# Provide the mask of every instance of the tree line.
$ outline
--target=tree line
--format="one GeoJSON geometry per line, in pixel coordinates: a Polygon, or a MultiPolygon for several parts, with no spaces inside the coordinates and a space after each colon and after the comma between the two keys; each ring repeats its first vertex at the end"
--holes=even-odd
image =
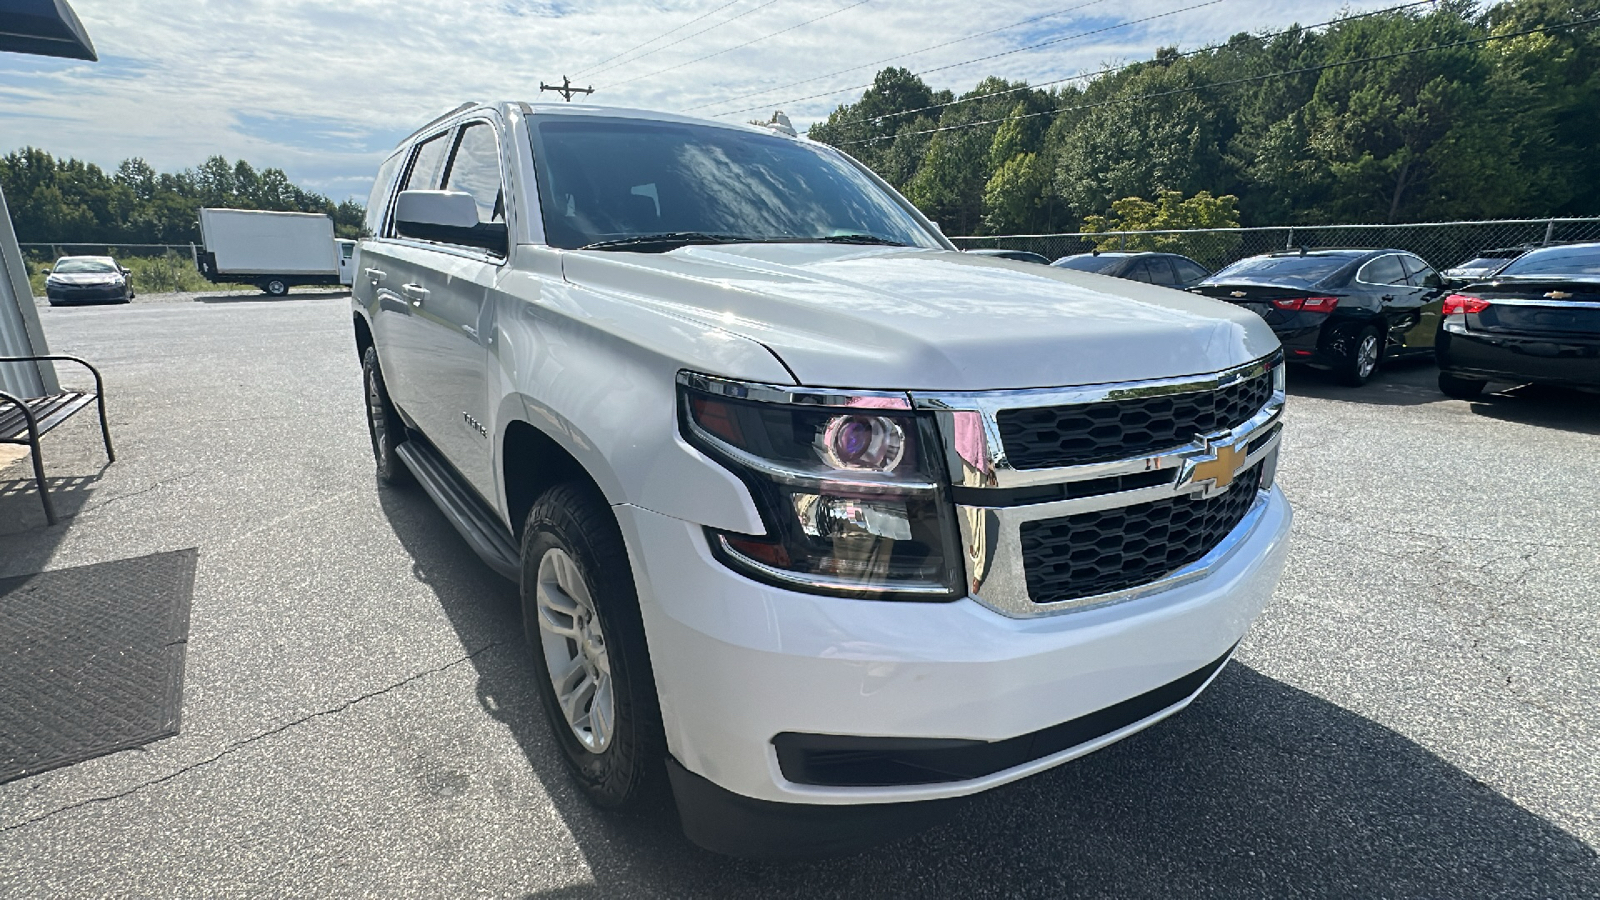
{"type": "Polygon", "coordinates": [[[31,147],[0,157],[0,187],[7,199],[19,242],[141,243],[182,244],[200,241],[197,210],[203,207],[215,207],[326,213],[333,217],[338,236],[358,236],[364,217],[364,205],[352,198],[336,204],[324,195],[296,186],[281,168],[257,169],[243,159],[232,163],[220,155],[210,157],[199,167],[174,173],[158,173],[142,158],[125,159],[113,173],[74,158],[58,159],[43,150],[31,147]]]}
{"type": "Polygon", "coordinates": [[[1235,201],[1239,220],[1251,225],[1426,221],[1600,213],[1600,22],[1554,27],[1600,18],[1600,0],[1515,0],[1484,7],[1467,0],[1445,0],[1436,4],[1344,18],[1322,29],[1295,27],[1276,34],[1239,34],[1217,46],[1187,53],[1164,47],[1149,60],[1106,69],[1092,79],[1039,89],[991,76],[960,96],[933,89],[906,68],[884,68],[864,95],[810,128],[809,137],[844,148],[885,178],[952,235],[1103,230],[1107,215],[1123,221],[1118,200],[1199,195],[1235,201]]]}

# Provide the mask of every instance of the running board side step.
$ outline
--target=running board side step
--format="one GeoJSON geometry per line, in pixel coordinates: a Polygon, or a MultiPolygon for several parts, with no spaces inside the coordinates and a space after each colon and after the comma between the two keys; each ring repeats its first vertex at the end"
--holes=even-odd
{"type": "Polygon", "coordinates": [[[394,451],[415,475],[418,481],[466,542],[497,573],[514,582],[520,582],[521,573],[520,554],[514,538],[441,456],[431,447],[419,440],[408,440],[397,446],[394,451]]]}

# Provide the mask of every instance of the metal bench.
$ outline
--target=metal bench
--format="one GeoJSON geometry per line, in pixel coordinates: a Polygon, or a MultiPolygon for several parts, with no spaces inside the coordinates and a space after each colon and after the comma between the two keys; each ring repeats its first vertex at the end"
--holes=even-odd
{"type": "Polygon", "coordinates": [[[47,489],[41,454],[40,438],[91,403],[97,403],[103,440],[109,463],[116,460],[110,436],[103,394],[103,382],[100,372],[85,360],[64,354],[20,357],[0,357],[0,363],[54,361],[76,362],[88,369],[95,376],[94,392],[68,391],[23,399],[0,390],[0,443],[26,445],[30,447],[37,486],[49,524],[56,525],[57,517],[47,489]]]}

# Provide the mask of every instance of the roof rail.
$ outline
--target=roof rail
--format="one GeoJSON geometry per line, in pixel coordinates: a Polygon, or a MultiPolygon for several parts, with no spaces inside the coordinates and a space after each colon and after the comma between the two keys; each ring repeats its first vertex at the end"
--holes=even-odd
{"type": "Polygon", "coordinates": [[[403,144],[415,138],[418,134],[459,113],[479,105],[477,101],[468,101],[436,117],[418,128],[404,138],[398,143],[403,144]]]}

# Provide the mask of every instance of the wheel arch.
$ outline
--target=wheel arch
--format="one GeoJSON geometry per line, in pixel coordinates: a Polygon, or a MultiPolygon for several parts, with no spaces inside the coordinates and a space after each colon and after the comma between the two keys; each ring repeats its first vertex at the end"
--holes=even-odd
{"type": "Polygon", "coordinates": [[[360,312],[353,312],[353,325],[356,344],[356,352],[358,361],[364,358],[365,350],[375,344],[370,324],[360,312]]]}
{"type": "Polygon", "coordinates": [[[500,442],[499,475],[504,493],[506,515],[512,532],[520,542],[529,510],[544,491],[557,484],[569,481],[578,481],[584,484],[609,505],[611,495],[583,462],[558,440],[543,430],[522,419],[507,420],[500,442]]]}

